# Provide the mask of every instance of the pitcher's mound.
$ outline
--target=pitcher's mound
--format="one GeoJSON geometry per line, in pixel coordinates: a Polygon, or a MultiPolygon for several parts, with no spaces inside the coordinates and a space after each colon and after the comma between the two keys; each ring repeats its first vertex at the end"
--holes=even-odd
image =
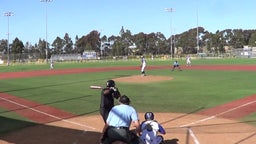
{"type": "Polygon", "coordinates": [[[135,76],[122,77],[113,79],[118,82],[138,83],[143,83],[156,82],[163,81],[172,80],[173,78],[174,77],[161,76],[157,76],[149,75],[145,76],[137,75],[133,75],[135,76]]]}

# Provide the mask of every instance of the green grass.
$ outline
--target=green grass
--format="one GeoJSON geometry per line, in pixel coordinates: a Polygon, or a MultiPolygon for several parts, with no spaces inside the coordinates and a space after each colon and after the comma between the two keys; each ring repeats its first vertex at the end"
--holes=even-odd
{"type": "MultiPolygon", "coordinates": [[[[143,84],[127,83],[117,83],[117,86],[122,94],[128,95],[131,99],[131,104],[140,112],[150,111],[157,112],[170,112],[191,113],[235,100],[241,98],[255,94],[255,89],[256,81],[255,72],[245,71],[222,71],[192,70],[176,71],[172,72],[167,69],[159,70],[147,70],[148,75],[155,75],[170,76],[174,78],[173,80],[154,83],[143,84]]],[[[89,89],[89,85],[99,85],[104,86],[107,79],[131,75],[139,75],[139,70],[125,71],[116,71],[89,73],[63,75],[13,79],[4,79],[0,80],[0,92],[3,92],[51,106],[71,112],[78,115],[86,115],[99,114],[100,91],[89,89]]],[[[73,68],[100,67],[129,66],[138,66],[139,61],[126,61],[108,62],[69,63],[56,63],[56,69],[73,68]]],[[[11,112],[7,115],[3,111],[0,115],[1,132],[23,127],[31,124],[31,122],[11,112]],[[2,125],[13,123],[12,119],[17,123],[10,129],[2,129],[2,125]],[[28,123],[20,123],[20,127],[18,126],[20,121],[28,123]]],[[[252,59],[224,59],[212,60],[203,59],[191,61],[196,64],[253,64],[252,59]]],[[[0,67],[2,72],[6,72],[10,70],[15,71],[21,71],[45,69],[49,69],[48,65],[17,65],[8,67],[0,67]]],[[[169,65],[173,62],[169,61],[148,61],[148,65],[169,65]]],[[[255,113],[250,116],[246,117],[246,120],[255,120],[255,113]]],[[[185,64],[184,60],[180,63],[185,64]]]]}
{"type": "MultiPolygon", "coordinates": [[[[133,59],[129,60],[120,60],[116,61],[112,60],[92,61],[82,62],[83,63],[73,62],[66,62],[60,63],[56,62],[55,65],[55,69],[79,68],[94,67],[106,67],[125,66],[129,66],[140,65],[140,59],[133,59]]],[[[210,65],[221,64],[219,65],[226,64],[230,64],[228,65],[237,64],[241,65],[239,64],[251,65],[256,63],[254,59],[249,59],[233,58],[213,59],[209,59],[201,58],[203,59],[198,58],[200,59],[192,59],[192,64],[195,65],[210,65]]],[[[0,73],[3,72],[27,71],[36,70],[45,70],[50,68],[49,64],[43,63],[41,64],[12,64],[11,66],[1,65],[0,66],[0,73]]],[[[148,65],[172,65],[173,61],[178,60],[180,64],[184,65],[185,63],[185,59],[183,58],[181,59],[172,59],[174,60],[169,59],[164,60],[162,59],[156,59],[152,60],[148,59],[147,61],[148,65]]]]}

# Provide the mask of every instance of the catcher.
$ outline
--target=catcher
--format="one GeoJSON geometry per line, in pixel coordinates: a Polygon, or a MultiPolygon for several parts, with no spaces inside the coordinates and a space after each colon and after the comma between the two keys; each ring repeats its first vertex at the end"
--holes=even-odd
{"type": "Polygon", "coordinates": [[[144,116],[145,119],[146,120],[141,123],[141,129],[142,133],[141,137],[140,137],[142,141],[146,144],[164,144],[164,141],[163,136],[157,134],[159,133],[164,134],[162,135],[166,134],[165,130],[158,122],[154,120],[154,114],[151,112],[146,112],[144,116]]]}

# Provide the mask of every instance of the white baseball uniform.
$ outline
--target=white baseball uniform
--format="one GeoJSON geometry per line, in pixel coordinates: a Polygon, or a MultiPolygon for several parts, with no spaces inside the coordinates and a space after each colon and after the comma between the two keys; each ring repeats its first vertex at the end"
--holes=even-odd
{"type": "Polygon", "coordinates": [[[51,59],[50,66],[51,71],[54,67],[54,63],[51,59]]]}
{"type": "Polygon", "coordinates": [[[145,73],[146,61],[144,57],[142,57],[141,60],[141,73],[145,75],[145,73]]]}
{"type": "Polygon", "coordinates": [[[189,56],[186,57],[186,62],[187,66],[191,66],[191,57],[189,56]]]}

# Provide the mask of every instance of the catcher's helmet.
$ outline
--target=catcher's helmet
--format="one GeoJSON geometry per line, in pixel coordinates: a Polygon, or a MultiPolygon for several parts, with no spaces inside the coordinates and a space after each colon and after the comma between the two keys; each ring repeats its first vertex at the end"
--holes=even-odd
{"type": "Polygon", "coordinates": [[[144,116],[145,120],[154,120],[154,116],[153,112],[146,112],[144,116]]]}
{"type": "Polygon", "coordinates": [[[115,87],[115,83],[114,80],[108,80],[106,84],[107,87],[115,87]]]}

